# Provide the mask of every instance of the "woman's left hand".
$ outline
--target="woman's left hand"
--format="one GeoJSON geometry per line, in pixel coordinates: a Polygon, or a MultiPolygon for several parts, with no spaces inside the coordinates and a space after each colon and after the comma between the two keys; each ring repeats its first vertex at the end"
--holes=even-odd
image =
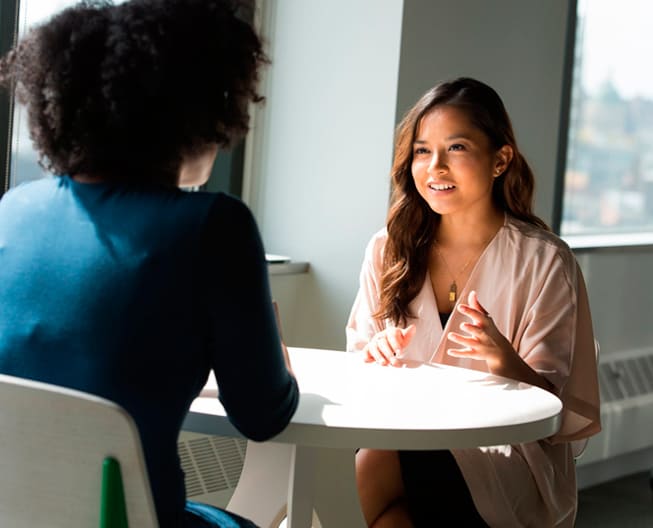
{"type": "Polygon", "coordinates": [[[452,356],[486,361],[491,372],[501,367],[507,354],[517,354],[510,342],[499,332],[488,312],[479,302],[475,291],[471,291],[468,297],[468,304],[461,303],[457,306],[458,311],[468,317],[472,321],[462,323],[459,327],[470,335],[466,335],[450,332],[447,336],[450,340],[465,347],[461,349],[448,349],[447,353],[452,356]]]}

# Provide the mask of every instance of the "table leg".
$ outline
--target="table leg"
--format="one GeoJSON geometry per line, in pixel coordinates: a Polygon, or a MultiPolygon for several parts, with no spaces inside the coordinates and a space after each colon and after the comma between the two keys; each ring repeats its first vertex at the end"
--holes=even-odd
{"type": "Polygon", "coordinates": [[[285,515],[289,484],[289,475],[294,445],[269,442],[260,443],[249,441],[246,450],[245,458],[240,478],[231,499],[227,505],[227,509],[248,518],[263,528],[277,528],[285,515]]]}
{"type": "Polygon", "coordinates": [[[250,519],[263,528],[277,528],[286,514],[286,503],[288,507],[287,528],[305,528],[321,526],[321,528],[363,528],[365,524],[358,499],[355,476],[355,451],[350,449],[316,448],[269,442],[259,443],[249,441],[240,478],[227,509],[250,519]],[[313,521],[313,509],[320,524],[313,521]]]}
{"type": "Polygon", "coordinates": [[[314,486],[316,475],[315,471],[316,467],[316,448],[299,446],[293,446],[293,452],[291,460],[288,493],[287,528],[311,528],[313,511],[314,486]]]}

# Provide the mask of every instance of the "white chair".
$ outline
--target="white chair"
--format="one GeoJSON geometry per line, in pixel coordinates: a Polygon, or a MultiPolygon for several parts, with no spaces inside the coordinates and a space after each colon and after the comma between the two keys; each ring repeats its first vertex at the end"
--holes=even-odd
{"type": "MultiPolygon", "coordinates": [[[[590,438],[586,438],[584,439],[571,442],[572,446],[572,450],[574,457],[574,461],[577,463],[584,453],[590,438]]],[[[600,351],[600,346],[598,340],[594,339],[595,351],[595,357],[598,370],[600,351]]],[[[652,481],[651,485],[653,489],[653,469],[652,472],[652,481]]]]}
{"type": "Polygon", "coordinates": [[[79,391],[0,374],[0,526],[15,528],[93,528],[157,528],[158,524],[138,432],[133,419],[123,408],[108,400],[79,391]]]}

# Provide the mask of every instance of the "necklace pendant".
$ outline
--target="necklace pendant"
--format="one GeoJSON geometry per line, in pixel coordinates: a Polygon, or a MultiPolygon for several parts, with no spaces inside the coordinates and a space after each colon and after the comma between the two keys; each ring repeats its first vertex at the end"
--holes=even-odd
{"type": "Polygon", "coordinates": [[[456,301],[457,291],[457,286],[455,282],[456,281],[453,281],[450,286],[449,293],[449,301],[453,303],[456,301]]]}

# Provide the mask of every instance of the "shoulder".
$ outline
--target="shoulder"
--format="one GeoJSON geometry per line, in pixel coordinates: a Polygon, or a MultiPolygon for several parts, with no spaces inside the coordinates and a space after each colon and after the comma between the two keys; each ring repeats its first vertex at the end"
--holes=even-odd
{"type": "Polygon", "coordinates": [[[216,193],[207,193],[212,199],[214,208],[221,208],[225,213],[250,217],[252,216],[251,212],[247,205],[240,199],[232,195],[221,192],[216,193]]]}
{"type": "Polygon", "coordinates": [[[505,226],[505,235],[509,242],[514,245],[514,249],[520,254],[526,253],[532,257],[537,257],[545,261],[558,261],[558,263],[569,269],[575,268],[576,262],[575,257],[571,249],[566,242],[555,234],[539,227],[508,216],[505,226]]]}
{"type": "Polygon", "coordinates": [[[366,258],[380,255],[382,256],[388,237],[387,229],[384,227],[372,235],[367,245],[366,250],[366,258]]]}
{"type": "Polygon", "coordinates": [[[219,227],[233,229],[237,229],[243,226],[250,227],[254,221],[250,210],[242,201],[235,197],[222,192],[188,192],[177,189],[162,188],[155,192],[147,190],[143,193],[145,200],[153,200],[163,207],[172,209],[170,217],[179,221],[183,218],[188,218],[190,222],[203,224],[208,229],[219,227]]]}
{"type": "Polygon", "coordinates": [[[64,180],[61,177],[48,177],[22,183],[8,190],[2,197],[2,201],[6,203],[13,200],[39,199],[47,196],[56,191],[64,180]]]}
{"type": "Polygon", "coordinates": [[[0,223],[6,225],[16,225],[35,224],[57,222],[62,214],[68,210],[72,202],[69,186],[64,178],[50,176],[45,178],[22,183],[10,189],[0,198],[0,223]]]}
{"type": "Polygon", "coordinates": [[[224,193],[206,194],[212,203],[203,230],[203,240],[206,251],[212,254],[228,251],[234,263],[249,259],[255,261],[264,260],[264,248],[256,221],[249,207],[239,199],[233,196],[224,193]]]}
{"type": "Polygon", "coordinates": [[[365,262],[366,262],[376,268],[380,268],[383,260],[383,256],[385,247],[388,237],[387,229],[384,227],[375,233],[370,239],[366,247],[365,254],[365,262]]]}
{"type": "Polygon", "coordinates": [[[248,206],[239,199],[226,193],[219,192],[217,193],[195,193],[204,196],[210,201],[209,224],[214,225],[218,224],[223,227],[227,227],[235,232],[257,230],[256,226],[256,222],[252,213],[248,206]]]}
{"type": "Polygon", "coordinates": [[[521,259],[525,267],[548,274],[556,271],[563,273],[570,285],[576,284],[577,265],[575,255],[567,243],[554,233],[508,216],[505,227],[505,235],[511,247],[511,251],[515,257],[521,259]]]}

